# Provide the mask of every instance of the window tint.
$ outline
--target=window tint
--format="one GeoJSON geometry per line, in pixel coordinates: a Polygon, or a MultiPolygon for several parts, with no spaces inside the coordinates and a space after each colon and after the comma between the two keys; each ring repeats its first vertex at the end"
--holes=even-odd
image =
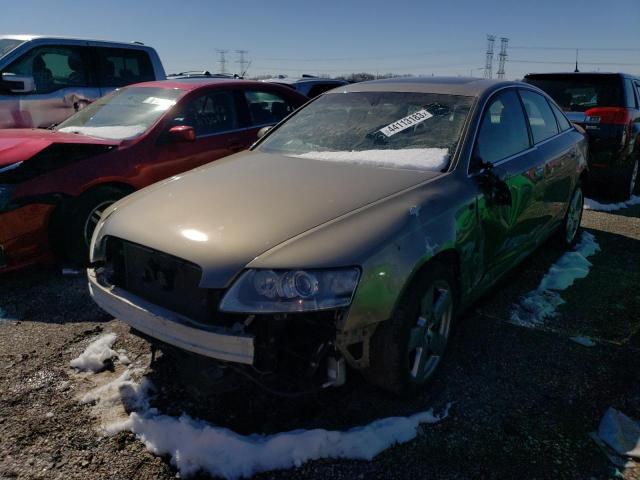
{"type": "Polygon", "coordinates": [[[290,102],[280,95],[275,93],[262,91],[245,91],[245,96],[250,114],[251,126],[256,126],[268,124],[275,124],[294,111],[295,107],[290,102]]]}
{"type": "Polygon", "coordinates": [[[633,84],[630,79],[625,79],[625,106],[631,108],[637,108],[636,98],[635,96],[633,84]]]}
{"type": "Polygon", "coordinates": [[[4,71],[18,75],[33,76],[36,88],[36,93],[49,93],[63,88],[72,87],[88,86],[88,79],[82,53],[83,49],[79,47],[53,46],[44,46],[30,51],[7,67],[4,71]]]}
{"type": "Polygon", "coordinates": [[[533,136],[534,143],[538,143],[557,134],[558,128],[555,117],[545,98],[541,95],[534,92],[522,90],[521,95],[525,108],[533,136]]]}
{"type": "Polygon", "coordinates": [[[100,84],[105,87],[119,87],[135,83],[150,81],[155,79],[152,65],[147,53],[141,50],[134,50],[113,48],[97,47],[100,84]]]}
{"type": "Polygon", "coordinates": [[[562,111],[553,103],[549,101],[549,105],[550,105],[556,117],[559,126],[561,131],[565,131],[571,128],[571,124],[566,117],[562,111]]]}
{"type": "Polygon", "coordinates": [[[525,77],[526,82],[535,85],[544,91],[554,99],[562,110],[583,112],[591,108],[599,106],[622,106],[622,83],[617,75],[561,74],[559,75],[529,76],[525,77]]]}
{"type": "Polygon", "coordinates": [[[526,124],[519,98],[513,89],[497,95],[485,111],[476,143],[475,153],[484,162],[494,163],[529,148],[529,138],[526,124]]]}
{"type": "Polygon", "coordinates": [[[233,94],[229,92],[212,92],[200,96],[190,101],[182,111],[181,114],[174,119],[173,124],[181,124],[192,126],[195,130],[197,136],[212,134],[221,133],[239,128],[236,108],[233,94]]]}

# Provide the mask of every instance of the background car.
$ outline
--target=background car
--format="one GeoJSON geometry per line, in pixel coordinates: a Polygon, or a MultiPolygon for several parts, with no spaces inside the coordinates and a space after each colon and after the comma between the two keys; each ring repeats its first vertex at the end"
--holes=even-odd
{"type": "Polygon", "coordinates": [[[553,97],[571,121],[581,126],[588,132],[590,153],[589,158],[590,175],[589,181],[595,193],[601,192],[617,200],[627,200],[637,189],[640,158],[640,109],[639,104],[640,94],[640,78],[620,73],[548,73],[526,75],[523,81],[537,86],[553,97]]]}
{"type": "Polygon", "coordinates": [[[145,83],[122,88],[96,101],[52,130],[12,129],[0,130],[0,271],[21,267],[49,257],[51,243],[55,251],[81,264],[86,258],[91,234],[104,209],[127,194],[142,187],[247,148],[256,140],[259,128],[276,123],[306,101],[305,97],[288,88],[256,82],[229,80],[186,79],[145,83]]]}
{"type": "Polygon", "coordinates": [[[138,42],[125,43],[56,37],[34,36],[0,36],[0,128],[48,127],[64,120],[88,104],[116,88],[135,83],[165,79],[164,69],[155,50],[138,42]]]}
{"type": "Polygon", "coordinates": [[[303,75],[299,78],[290,78],[286,76],[279,76],[274,78],[263,80],[265,82],[281,84],[289,87],[310,98],[313,98],[331,89],[348,84],[348,82],[343,80],[323,78],[316,77],[309,75],[303,75]]]}
{"type": "Polygon", "coordinates": [[[459,78],[408,78],[354,84],[323,94],[273,129],[250,150],[137,192],[106,210],[92,240],[90,291],[98,304],[156,344],[169,345],[225,362],[230,370],[241,371],[261,384],[272,381],[290,390],[339,385],[345,381],[346,363],[363,372],[371,382],[397,393],[408,393],[424,385],[432,376],[445,352],[456,314],[470,304],[555,232],[563,245],[571,245],[576,239],[583,207],[581,184],[586,168],[587,142],[550,98],[535,87],[521,83],[459,78]]]}

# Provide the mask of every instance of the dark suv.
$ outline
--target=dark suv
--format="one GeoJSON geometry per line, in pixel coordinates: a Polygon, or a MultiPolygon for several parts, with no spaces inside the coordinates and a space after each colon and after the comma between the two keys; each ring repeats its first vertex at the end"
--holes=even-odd
{"type": "Polygon", "coordinates": [[[527,74],[523,80],[542,89],[554,98],[572,122],[583,127],[588,132],[590,152],[589,164],[590,170],[590,185],[595,193],[602,192],[617,200],[627,200],[637,189],[640,152],[640,110],[639,106],[640,92],[640,78],[620,73],[546,73],[546,74],[527,74]]]}

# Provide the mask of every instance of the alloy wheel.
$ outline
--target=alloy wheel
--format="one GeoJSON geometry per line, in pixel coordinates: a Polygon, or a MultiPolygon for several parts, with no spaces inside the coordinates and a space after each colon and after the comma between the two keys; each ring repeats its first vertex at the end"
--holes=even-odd
{"type": "Polygon", "coordinates": [[[83,235],[84,241],[86,246],[89,247],[93,233],[97,225],[101,218],[104,211],[116,201],[109,200],[101,203],[96,206],[90,213],[85,221],[83,231],[83,235]]]}
{"type": "Polygon", "coordinates": [[[567,244],[571,244],[574,240],[581,222],[581,219],[583,211],[583,196],[581,188],[577,187],[571,200],[567,214],[565,236],[565,240],[567,244]]]}
{"type": "Polygon", "coordinates": [[[421,302],[420,313],[414,327],[410,330],[408,350],[408,369],[410,378],[413,382],[422,383],[431,377],[440,362],[447,344],[452,322],[453,308],[453,292],[451,286],[445,280],[437,280],[428,289],[421,302]]]}

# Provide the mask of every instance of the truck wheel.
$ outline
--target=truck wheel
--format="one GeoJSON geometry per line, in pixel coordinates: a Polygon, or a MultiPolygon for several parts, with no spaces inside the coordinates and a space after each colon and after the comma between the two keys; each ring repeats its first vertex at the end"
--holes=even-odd
{"type": "Polygon", "coordinates": [[[67,258],[79,266],[87,266],[89,257],[89,249],[91,238],[104,210],[117,201],[129,193],[117,187],[107,186],[95,188],[86,192],[79,197],[70,212],[68,223],[67,222],[68,229],[66,237],[65,253],[67,258]]]}
{"type": "Polygon", "coordinates": [[[428,383],[435,373],[443,358],[450,336],[457,308],[457,285],[451,269],[439,262],[433,262],[417,276],[409,288],[393,316],[379,326],[371,340],[370,351],[370,366],[364,373],[369,382],[393,393],[404,396],[413,393],[428,383]]]}

